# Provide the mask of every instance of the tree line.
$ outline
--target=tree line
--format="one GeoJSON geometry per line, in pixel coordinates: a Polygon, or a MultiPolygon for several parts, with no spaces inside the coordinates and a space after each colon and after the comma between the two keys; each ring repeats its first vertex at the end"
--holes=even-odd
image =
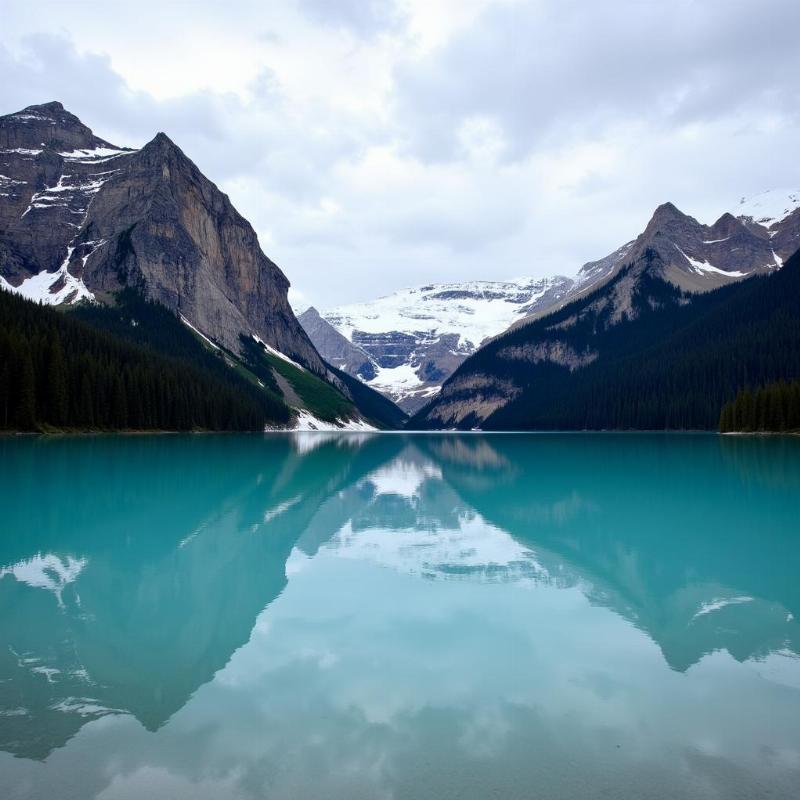
{"type": "MultiPolygon", "coordinates": [[[[216,371],[197,361],[171,357],[148,346],[125,339],[106,330],[98,329],[66,313],[33,303],[0,290],[0,429],[25,431],[50,430],[261,430],[267,423],[285,421],[289,416],[285,405],[226,366],[216,371]]],[[[172,340],[189,333],[168,310],[159,310],[173,321],[172,340]]]]}
{"type": "Polygon", "coordinates": [[[800,381],[786,382],[780,381],[755,389],[746,389],[739,391],[735,399],[725,404],[720,414],[719,427],[720,432],[775,432],[800,431],[800,381]]]}

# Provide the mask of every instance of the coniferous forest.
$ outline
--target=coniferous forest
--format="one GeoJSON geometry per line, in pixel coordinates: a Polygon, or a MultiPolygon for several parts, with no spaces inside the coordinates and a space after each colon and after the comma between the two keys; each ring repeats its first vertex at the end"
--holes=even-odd
{"type": "Polygon", "coordinates": [[[0,290],[0,429],[29,431],[46,430],[262,430],[265,424],[287,422],[290,411],[280,400],[225,365],[221,358],[208,353],[167,309],[128,296],[120,309],[89,308],[78,312],[55,311],[0,290]],[[138,317],[147,316],[141,323],[131,317],[131,303],[138,317]],[[93,320],[91,325],[79,318],[82,313],[93,320]]]}
{"type": "Polygon", "coordinates": [[[719,428],[721,432],[777,432],[800,431],[800,381],[788,382],[776,382],[754,390],[746,389],[739,392],[735,398],[724,406],[720,415],[719,428]]]}

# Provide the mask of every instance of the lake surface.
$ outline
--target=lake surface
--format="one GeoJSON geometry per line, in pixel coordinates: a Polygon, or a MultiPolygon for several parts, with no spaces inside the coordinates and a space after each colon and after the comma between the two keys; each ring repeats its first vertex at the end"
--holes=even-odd
{"type": "Polygon", "coordinates": [[[303,798],[671,798],[797,798],[800,778],[800,439],[698,435],[313,435],[0,438],[0,780],[3,798],[303,798]]]}

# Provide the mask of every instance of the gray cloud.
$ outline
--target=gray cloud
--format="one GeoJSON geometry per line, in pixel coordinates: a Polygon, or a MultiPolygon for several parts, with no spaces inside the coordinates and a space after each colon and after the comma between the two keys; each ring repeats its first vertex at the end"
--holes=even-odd
{"type": "Polygon", "coordinates": [[[486,116],[498,121],[508,142],[507,158],[521,158],[552,138],[591,136],[600,128],[623,121],[648,122],[674,126],[740,112],[793,113],[800,98],[796,77],[800,72],[800,57],[795,42],[800,23],[800,4],[783,0],[766,0],[758,4],[727,0],[677,0],[671,3],[644,3],[639,0],[619,0],[613,3],[571,2],[491,5],[478,21],[442,48],[421,59],[411,59],[397,67],[396,114],[413,152],[429,160],[447,160],[458,155],[457,134],[465,119],[486,116]]]}

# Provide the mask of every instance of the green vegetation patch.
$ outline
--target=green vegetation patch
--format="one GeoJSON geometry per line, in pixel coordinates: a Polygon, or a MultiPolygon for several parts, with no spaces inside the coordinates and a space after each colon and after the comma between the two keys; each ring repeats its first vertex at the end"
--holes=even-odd
{"type": "Polygon", "coordinates": [[[242,336],[242,341],[246,364],[260,379],[265,380],[265,372],[275,371],[288,382],[303,403],[303,407],[319,419],[330,422],[351,418],[354,414],[354,405],[346,397],[333,386],[307,370],[294,365],[280,357],[268,352],[264,347],[253,340],[242,336]]]}

